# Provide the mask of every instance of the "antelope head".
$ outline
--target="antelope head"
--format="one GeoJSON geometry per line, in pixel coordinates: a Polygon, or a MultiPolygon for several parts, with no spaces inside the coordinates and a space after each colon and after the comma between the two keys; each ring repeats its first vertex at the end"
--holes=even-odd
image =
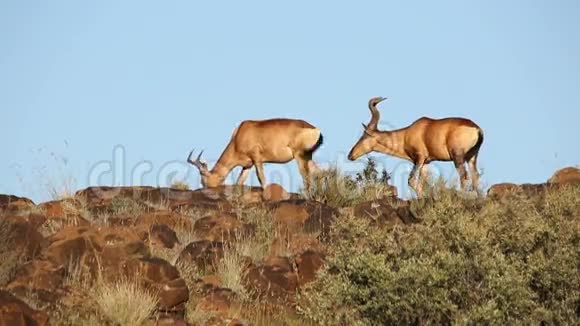
{"type": "Polygon", "coordinates": [[[364,123],[362,124],[364,132],[363,134],[357,142],[352,148],[348,155],[349,160],[353,161],[366,154],[372,151],[377,143],[378,131],[378,123],[380,118],[380,114],[377,108],[377,104],[387,99],[388,98],[382,97],[374,97],[369,100],[368,106],[371,113],[371,119],[369,123],[365,125],[364,123]]]}
{"type": "Polygon", "coordinates": [[[223,178],[209,170],[206,162],[201,161],[201,157],[204,150],[202,150],[194,161],[192,158],[194,150],[192,150],[188,157],[187,162],[196,167],[199,171],[201,178],[202,187],[206,188],[207,187],[214,187],[219,186],[223,182],[223,178]]]}

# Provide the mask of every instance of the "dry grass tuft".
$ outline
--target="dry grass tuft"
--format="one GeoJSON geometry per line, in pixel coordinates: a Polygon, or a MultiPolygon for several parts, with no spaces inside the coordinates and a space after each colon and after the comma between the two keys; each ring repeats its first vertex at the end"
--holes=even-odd
{"type": "Polygon", "coordinates": [[[109,209],[112,215],[117,216],[123,215],[128,216],[135,217],[141,215],[145,211],[145,207],[134,199],[118,196],[117,196],[112,199],[109,209]]]}
{"type": "Polygon", "coordinates": [[[390,178],[389,174],[385,170],[379,175],[376,162],[369,157],[366,167],[354,176],[349,176],[342,173],[338,166],[333,166],[328,169],[320,171],[313,175],[310,189],[302,189],[302,195],[307,199],[324,203],[330,206],[338,208],[355,205],[362,202],[379,199],[385,196],[392,195],[392,191],[388,185],[390,178]]]}
{"type": "Polygon", "coordinates": [[[0,217],[0,258],[1,256],[0,265],[0,287],[6,285],[13,277],[18,267],[22,262],[21,258],[19,253],[14,251],[10,249],[13,242],[13,232],[11,224],[5,220],[0,217]]]}
{"type": "Polygon", "coordinates": [[[181,190],[190,190],[190,188],[187,182],[178,180],[172,183],[170,187],[174,189],[181,190]]]}
{"type": "Polygon", "coordinates": [[[110,284],[99,282],[95,290],[95,300],[102,314],[110,321],[114,324],[132,326],[143,325],[149,319],[156,308],[159,301],[157,296],[139,286],[135,281],[124,280],[110,284]]]}
{"type": "Polygon", "coordinates": [[[239,249],[235,243],[224,244],[223,257],[216,266],[217,274],[220,278],[223,287],[229,288],[237,294],[241,300],[245,301],[250,299],[250,294],[244,285],[244,278],[247,272],[246,267],[246,260],[239,249]]]}

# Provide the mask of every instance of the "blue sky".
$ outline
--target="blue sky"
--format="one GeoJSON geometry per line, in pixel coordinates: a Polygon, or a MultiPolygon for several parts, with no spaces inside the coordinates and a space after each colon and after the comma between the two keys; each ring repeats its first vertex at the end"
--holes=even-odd
{"type": "MultiPolygon", "coordinates": [[[[322,129],[326,141],[314,158],[321,163],[336,162],[347,171],[356,171],[362,164],[346,162],[346,154],[361,134],[360,123],[368,121],[367,100],[373,96],[389,96],[389,100],[381,105],[383,128],[400,128],[420,117],[466,116],[477,122],[487,133],[479,160],[483,182],[544,182],[555,169],[580,163],[579,139],[580,97],[580,2],[576,1],[296,1],[283,3],[268,1],[225,2],[163,1],[0,1],[0,99],[2,155],[0,162],[0,192],[27,196],[38,202],[49,198],[48,190],[73,180],[73,189],[92,184],[130,184],[165,185],[173,179],[186,179],[195,189],[199,184],[198,174],[182,162],[191,148],[205,148],[205,157],[210,163],[218,157],[239,121],[280,117],[303,118],[322,129]]],[[[294,191],[300,186],[295,162],[284,166],[270,164],[265,168],[270,182],[278,181],[294,191]]],[[[373,155],[394,174],[393,184],[403,186],[411,164],[379,154],[373,155]]],[[[431,164],[433,169],[449,178],[457,177],[450,163],[431,164]]],[[[258,184],[253,172],[251,183],[258,184]]]]}

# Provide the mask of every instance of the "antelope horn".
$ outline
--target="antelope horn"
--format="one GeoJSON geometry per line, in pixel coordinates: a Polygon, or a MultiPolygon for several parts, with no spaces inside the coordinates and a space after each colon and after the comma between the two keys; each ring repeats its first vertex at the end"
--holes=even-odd
{"type": "Polygon", "coordinates": [[[192,160],[192,156],[194,152],[195,149],[191,151],[186,161],[196,167],[203,173],[207,170],[206,164],[203,162],[201,162],[201,157],[203,153],[203,150],[201,151],[195,160],[192,160]]]}
{"type": "Polygon", "coordinates": [[[368,106],[371,113],[371,119],[366,128],[374,131],[378,130],[377,128],[380,117],[380,114],[376,106],[379,103],[387,99],[386,97],[374,97],[369,100],[368,106]]]}

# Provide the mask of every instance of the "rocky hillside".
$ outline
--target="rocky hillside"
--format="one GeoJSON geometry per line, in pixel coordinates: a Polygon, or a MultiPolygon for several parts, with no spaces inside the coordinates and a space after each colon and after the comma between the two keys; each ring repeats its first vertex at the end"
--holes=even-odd
{"type": "Polygon", "coordinates": [[[463,321],[500,322],[520,321],[525,317],[534,322],[572,323],[580,321],[580,169],[568,168],[558,172],[544,185],[501,184],[491,187],[488,196],[466,196],[434,183],[427,198],[407,201],[396,198],[396,189],[364,178],[354,180],[331,173],[319,178],[316,188],[305,194],[288,194],[278,184],[260,188],[226,186],[213,189],[186,190],[145,187],[87,188],[71,197],[37,204],[28,199],[9,195],[0,195],[0,325],[249,325],[439,323],[463,321]],[[492,278],[499,263],[504,268],[499,279],[492,278]],[[506,300],[516,297],[526,302],[506,300]]]}

